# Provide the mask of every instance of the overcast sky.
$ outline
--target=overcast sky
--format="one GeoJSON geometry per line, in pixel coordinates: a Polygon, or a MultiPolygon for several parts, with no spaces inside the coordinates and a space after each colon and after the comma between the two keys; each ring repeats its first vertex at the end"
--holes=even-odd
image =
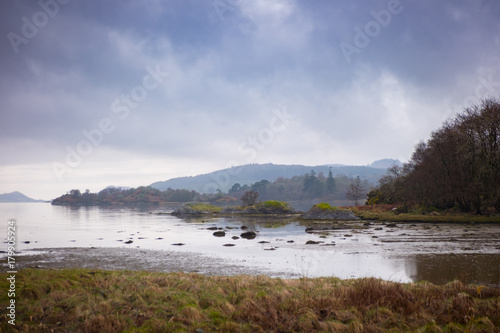
{"type": "Polygon", "coordinates": [[[406,162],[419,141],[424,140],[447,119],[479,99],[500,96],[500,2],[496,0],[400,0],[367,1],[299,0],[159,0],[154,1],[110,0],[43,0],[39,1],[1,0],[0,86],[0,193],[20,191],[34,198],[51,199],[73,188],[98,191],[108,185],[139,186],[174,177],[195,175],[246,163],[335,164],[365,165],[382,158],[396,158],[406,162]]]}

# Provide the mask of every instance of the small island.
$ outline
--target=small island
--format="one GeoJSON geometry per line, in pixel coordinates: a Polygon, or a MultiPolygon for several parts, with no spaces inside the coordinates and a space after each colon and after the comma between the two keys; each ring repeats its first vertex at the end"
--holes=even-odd
{"type": "Polygon", "coordinates": [[[314,206],[306,213],[295,210],[289,203],[281,201],[268,200],[248,206],[232,206],[224,208],[206,203],[189,203],[173,211],[170,215],[179,216],[231,216],[235,215],[244,216],[273,216],[278,215],[293,216],[305,220],[340,220],[344,221],[349,220],[360,220],[351,210],[334,207],[327,203],[321,203],[314,206]]]}
{"type": "Polygon", "coordinates": [[[302,219],[307,220],[359,220],[360,218],[355,215],[352,210],[346,209],[341,209],[334,207],[327,203],[322,203],[315,205],[307,212],[301,216],[302,219]]]}
{"type": "Polygon", "coordinates": [[[299,216],[301,213],[297,211],[288,203],[281,201],[269,200],[247,206],[231,206],[223,208],[221,207],[205,203],[191,203],[184,205],[184,206],[173,211],[170,215],[179,216],[191,216],[214,215],[222,216],[239,215],[244,215],[248,216],[251,215],[255,216],[266,215],[295,215],[299,216]]]}

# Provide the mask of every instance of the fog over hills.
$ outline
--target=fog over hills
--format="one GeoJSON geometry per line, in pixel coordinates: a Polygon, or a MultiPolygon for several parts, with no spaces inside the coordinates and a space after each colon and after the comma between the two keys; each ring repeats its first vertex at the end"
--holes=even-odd
{"type": "Polygon", "coordinates": [[[375,185],[380,178],[386,173],[386,169],[394,164],[401,164],[400,160],[385,159],[374,162],[368,166],[353,166],[334,164],[313,166],[299,165],[263,164],[249,164],[230,168],[196,176],[174,178],[164,181],[154,182],[151,186],[160,190],[165,190],[169,188],[194,190],[203,193],[214,193],[218,188],[225,193],[235,183],[242,185],[249,185],[264,179],[270,181],[272,181],[280,177],[287,178],[291,178],[295,176],[301,176],[314,170],[317,174],[322,173],[326,176],[331,168],[333,176],[344,175],[348,177],[354,177],[359,176],[362,180],[366,180],[370,183],[375,185]]]}

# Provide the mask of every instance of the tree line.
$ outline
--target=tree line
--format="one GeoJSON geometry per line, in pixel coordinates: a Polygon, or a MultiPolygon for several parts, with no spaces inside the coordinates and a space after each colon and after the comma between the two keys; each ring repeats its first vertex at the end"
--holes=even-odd
{"type": "Polygon", "coordinates": [[[181,202],[204,201],[212,201],[216,200],[220,197],[215,194],[201,194],[195,191],[191,191],[182,189],[168,189],[163,191],[150,187],[143,187],[127,189],[117,188],[107,188],[97,193],[91,193],[88,189],[82,194],[78,189],[74,189],[52,201],[52,205],[72,205],[91,206],[96,205],[101,206],[123,204],[121,205],[138,204],[154,205],[164,202],[181,202]]]}
{"type": "Polygon", "coordinates": [[[300,201],[313,199],[332,200],[351,200],[357,205],[360,199],[365,196],[370,184],[366,181],[361,181],[359,177],[353,178],[342,175],[334,177],[331,170],[326,177],[321,173],[317,174],[314,170],[304,175],[287,178],[280,177],[271,182],[264,179],[249,185],[234,184],[228,192],[224,193],[219,190],[215,193],[209,194],[202,194],[194,190],[176,189],[159,190],[150,186],[127,189],[113,187],[104,189],[97,193],[92,193],[88,190],[82,193],[79,189],[74,189],[52,201],[52,205],[98,206],[117,205],[132,205],[136,204],[155,205],[165,202],[208,202],[218,204],[237,204],[246,192],[255,192],[260,200],[300,201]]]}
{"type": "Polygon", "coordinates": [[[395,166],[389,169],[387,174],[380,179],[378,187],[369,192],[367,203],[372,204],[382,203],[402,205],[403,210],[416,206],[429,208],[444,209],[455,209],[465,212],[473,212],[477,214],[483,214],[491,212],[500,212],[500,102],[496,99],[489,99],[483,101],[479,104],[466,109],[451,120],[446,121],[441,128],[432,133],[428,141],[417,144],[409,162],[400,167],[395,166]]]}
{"type": "Polygon", "coordinates": [[[300,201],[303,200],[320,199],[324,201],[339,200],[350,200],[357,205],[360,200],[365,197],[368,191],[372,186],[368,181],[359,179],[361,177],[348,177],[344,175],[333,176],[331,169],[326,177],[322,172],[317,174],[313,169],[310,172],[300,176],[296,176],[289,178],[279,177],[275,180],[271,182],[265,179],[249,185],[242,185],[236,182],[229,190],[227,195],[240,199],[245,193],[250,191],[257,192],[260,200],[300,201]]]}

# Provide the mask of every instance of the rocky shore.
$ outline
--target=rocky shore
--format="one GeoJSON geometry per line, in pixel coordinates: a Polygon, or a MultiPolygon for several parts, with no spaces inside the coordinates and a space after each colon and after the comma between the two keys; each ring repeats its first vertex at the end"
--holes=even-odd
{"type": "Polygon", "coordinates": [[[224,216],[231,215],[274,215],[278,214],[285,215],[295,215],[299,216],[301,212],[296,211],[291,205],[285,202],[268,200],[251,206],[244,207],[240,206],[220,207],[212,205],[200,203],[193,203],[187,204],[173,211],[170,215],[179,216],[191,216],[214,215],[224,216]]]}

